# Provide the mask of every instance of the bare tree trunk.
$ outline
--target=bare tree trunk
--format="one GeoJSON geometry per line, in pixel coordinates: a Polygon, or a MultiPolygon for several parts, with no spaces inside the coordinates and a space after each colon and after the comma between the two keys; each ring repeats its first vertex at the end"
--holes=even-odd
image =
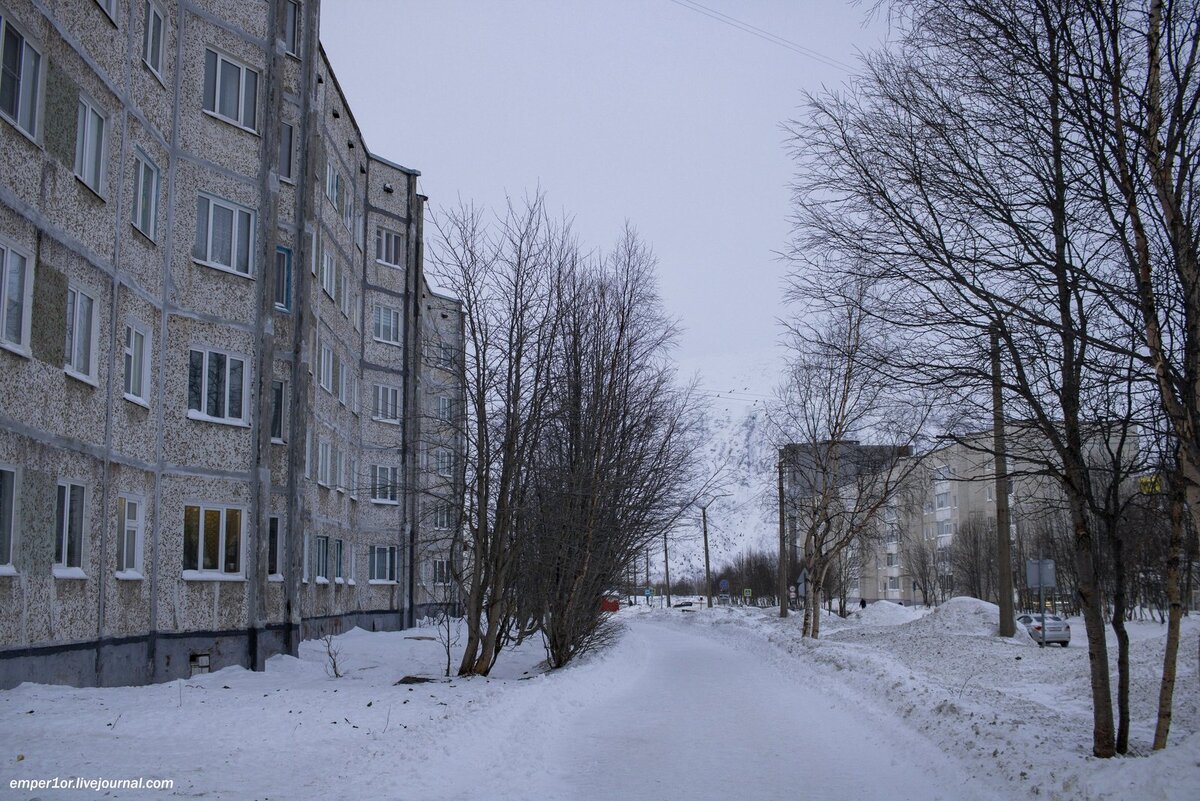
{"type": "MultiPolygon", "coordinates": [[[[1167,559],[1166,590],[1169,605],[1168,628],[1153,747],[1156,751],[1166,747],[1172,718],[1173,697],[1176,679],[1176,669],[1180,638],[1180,624],[1182,616],[1181,577],[1182,552],[1185,526],[1185,492],[1182,486],[1184,482],[1177,477],[1172,483],[1170,538],[1167,559]]],[[[1193,508],[1200,499],[1200,493],[1193,483],[1187,487],[1186,496],[1193,508]]]]}

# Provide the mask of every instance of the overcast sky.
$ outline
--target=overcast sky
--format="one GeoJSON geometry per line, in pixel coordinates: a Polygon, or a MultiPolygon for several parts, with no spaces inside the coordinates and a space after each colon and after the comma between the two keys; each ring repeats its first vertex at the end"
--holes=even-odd
{"type": "Polygon", "coordinates": [[[857,64],[859,51],[877,46],[885,28],[877,22],[865,27],[863,9],[844,0],[512,0],[325,0],[321,23],[322,41],[372,152],[421,171],[421,190],[434,205],[465,199],[498,209],[507,193],[519,197],[541,186],[552,208],[572,215],[582,242],[603,249],[613,245],[627,219],[652,246],[659,260],[660,289],[670,314],[683,323],[677,358],[685,375],[697,373],[712,392],[747,388],[764,395],[776,384],[780,361],[777,319],[787,312],[778,300],[785,268],[774,255],[787,241],[790,168],[780,123],[798,113],[804,91],[839,86],[849,72],[798,50],[809,49],[835,62],[857,64]],[[787,40],[797,49],[739,29],[733,20],[787,40]]]}

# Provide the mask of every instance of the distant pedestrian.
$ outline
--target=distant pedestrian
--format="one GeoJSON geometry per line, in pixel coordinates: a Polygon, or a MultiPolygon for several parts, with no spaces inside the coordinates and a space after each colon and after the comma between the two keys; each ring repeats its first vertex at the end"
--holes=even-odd
{"type": "Polygon", "coordinates": [[[867,605],[865,598],[860,598],[860,607],[861,609],[865,609],[867,605]]]}

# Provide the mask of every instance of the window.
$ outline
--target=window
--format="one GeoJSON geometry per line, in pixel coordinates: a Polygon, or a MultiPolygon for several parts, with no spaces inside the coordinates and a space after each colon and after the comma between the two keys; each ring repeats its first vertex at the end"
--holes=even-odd
{"type": "Polygon", "coordinates": [[[336,384],[337,388],[336,394],[340,403],[346,406],[350,395],[350,388],[352,381],[349,366],[345,363],[339,360],[338,364],[339,366],[336,384]]]}
{"type": "Polygon", "coordinates": [[[933,480],[936,482],[946,481],[951,479],[954,474],[952,468],[946,465],[938,465],[933,468],[933,480]]]}
{"type": "Polygon", "coordinates": [[[344,541],[340,538],[333,540],[333,576],[336,582],[341,583],[344,579],[344,541]]]}
{"type": "Polygon", "coordinates": [[[393,466],[387,466],[371,465],[371,498],[373,502],[390,504],[397,503],[398,468],[393,466]]]}
{"type": "Polygon", "coordinates": [[[356,577],[356,546],[352,543],[347,547],[346,570],[346,583],[354,585],[356,577]]]}
{"type": "Polygon", "coordinates": [[[939,510],[949,508],[950,505],[948,492],[941,492],[935,494],[935,508],[939,510]]]}
{"type": "Polygon", "coordinates": [[[349,317],[350,315],[352,301],[349,286],[349,271],[344,269],[338,271],[338,297],[340,308],[344,316],[349,317]]]}
{"type": "Polygon", "coordinates": [[[268,535],[268,552],[267,571],[270,578],[282,579],[284,572],[283,568],[284,554],[281,525],[281,518],[277,516],[271,516],[269,520],[268,535]]]}
{"type": "Polygon", "coordinates": [[[401,234],[379,227],[377,231],[376,244],[376,262],[395,267],[402,267],[404,254],[403,239],[401,234]]]}
{"type": "Polygon", "coordinates": [[[324,343],[320,344],[318,372],[320,386],[328,392],[332,393],[334,384],[333,378],[334,370],[334,357],[332,348],[324,343]]]}
{"type": "Polygon", "coordinates": [[[318,444],[318,463],[317,478],[318,484],[327,487],[331,486],[333,482],[332,452],[330,442],[321,439],[318,444]]]}
{"type": "Polygon", "coordinates": [[[106,119],[96,103],[87,98],[80,96],[77,106],[77,132],[74,168],[75,174],[97,194],[101,194],[104,188],[103,181],[106,169],[105,147],[106,119]]]}
{"type": "Polygon", "coordinates": [[[897,555],[893,553],[886,553],[886,565],[889,567],[895,567],[898,563],[897,555]]]}
{"type": "Polygon", "coordinates": [[[143,544],[144,512],[144,505],[141,498],[130,496],[119,496],[118,501],[118,535],[117,574],[118,578],[138,579],[142,578],[141,572],[143,544]]]}
{"type": "Polygon", "coordinates": [[[3,30],[0,47],[0,112],[33,138],[39,134],[38,123],[38,112],[41,78],[41,55],[12,24],[10,20],[0,14],[0,26],[3,30]]]}
{"type": "Polygon", "coordinates": [[[453,399],[443,396],[438,398],[437,412],[438,420],[448,423],[453,422],[453,399]]]}
{"type": "Polygon", "coordinates": [[[60,482],[57,489],[56,530],[54,567],[59,577],[82,577],[82,574],[67,574],[66,571],[72,568],[81,569],[84,540],[86,497],[86,487],[80,483],[60,482]]]}
{"type": "Polygon", "coordinates": [[[374,385],[373,392],[372,419],[388,422],[399,422],[399,392],[397,388],[380,385],[374,385]]]}
{"type": "Polygon", "coordinates": [[[436,468],[438,476],[451,477],[453,473],[453,454],[449,449],[443,448],[438,448],[435,454],[436,468]]]}
{"type": "Polygon", "coordinates": [[[293,178],[293,149],[294,127],[287,123],[281,123],[279,142],[278,169],[280,178],[289,181],[293,178]]]}
{"type": "Polygon", "coordinates": [[[99,5],[110,18],[115,22],[116,16],[116,12],[117,0],[96,0],[99,5]]]}
{"type": "Polygon", "coordinates": [[[377,305],[374,309],[374,338],[378,341],[397,345],[401,344],[401,315],[400,310],[390,306],[377,305]]]}
{"type": "Polygon", "coordinates": [[[899,582],[899,577],[895,576],[888,577],[888,590],[893,591],[897,591],[900,589],[899,582]]]}
{"type": "Polygon", "coordinates": [[[243,510],[239,508],[201,505],[184,505],[184,539],[183,562],[184,578],[198,578],[206,574],[218,576],[240,576],[242,568],[242,530],[243,510]],[[199,575],[188,576],[189,571],[199,575]]]}
{"type": "Polygon", "coordinates": [[[435,559],[433,562],[433,584],[441,586],[449,585],[451,583],[450,566],[449,560],[445,559],[435,559]]]}
{"type": "Polygon", "coordinates": [[[433,528],[439,530],[449,530],[452,526],[453,513],[451,504],[444,502],[439,502],[434,509],[434,513],[433,528]]]}
{"type": "Polygon", "coordinates": [[[284,406],[286,397],[285,390],[285,383],[280,380],[272,380],[272,406],[271,429],[270,434],[272,441],[281,444],[285,442],[284,431],[284,406]]]}
{"type": "Polygon", "coordinates": [[[994,501],[994,488],[993,484],[989,482],[989,483],[985,485],[985,497],[987,501],[994,501]]]}
{"type": "Polygon", "coordinates": [[[292,253],[290,249],[278,245],[275,256],[274,297],[274,305],[277,310],[287,312],[291,310],[292,285],[293,281],[292,266],[292,253]]]}
{"type": "Polygon", "coordinates": [[[340,207],[342,212],[342,221],[348,230],[352,229],[355,217],[354,204],[354,199],[351,193],[353,187],[348,185],[345,189],[343,196],[343,201],[340,207]]]}
{"type": "Polygon", "coordinates": [[[134,155],[134,175],[132,213],[132,224],[152,241],[156,237],[157,203],[159,181],[159,169],[142,153],[138,150],[134,155]]]}
{"type": "Polygon", "coordinates": [[[256,130],[256,115],[258,76],[257,71],[206,48],[205,55],[204,98],[204,109],[218,117],[251,131],[256,130]]]}
{"type": "Polygon", "coordinates": [[[196,236],[193,255],[196,260],[206,265],[249,276],[254,270],[254,257],[252,244],[254,236],[255,214],[249,209],[210,195],[200,194],[198,198],[196,236]]]}
{"type": "Polygon", "coordinates": [[[95,298],[75,286],[68,289],[67,302],[66,370],[68,374],[90,383],[95,383],[96,369],[96,359],[95,346],[98,336],[98,320],[95,314],[95,298]]]}
{"type": "Polygon", "coordinates": [[[0,239],[0,344],[27,353],[30,338],[32,294],[33,285],[32,274],[33,260],[26,254],[16,250],[0,239]]]}
{"type": "Polygon", "coordinates": [[[320,278],[322,288],[330,298],[336,298],[337,294],[337,266],[335,258],[332,252],[327,249],[323,255],[322,266],[320,278]]]}
{"type": "Polygon", "coordinates": [[[285,52],[294,55],[299,55],[300,32],[301,26],[300,4],[295,0],[288,0],[285,6],[284,35],[285,52]]]}
{"type": "Polygon", "coordinates": [[[329,536],[318,535],[314,539],[314,573],[317,583],[328,583],[329,569],[328,563],[329,557],[329,536]]]}
{"type": "Polygon", "coordinates": [[[148,358],[150,335],[148,330],[130,323],[125,326],[124,358],[125,376],[124,394],[126,399],[144,403],[148,401],[150,363],[148,358]]]}
{"type": "Polygon", "coordinates": [[[438,357],[438,366],[444,369],[448,369],[453,367],[455,362],[455,349],[453,345],[444,343],[439,346],[438,357]]]}
{"type": "Polygon", "coordinates": [[[145,6],[144,21],[143,51],[142,56],[144,63],[160,78],[162,74],[162,60],[164,45],[164,15],[156,3],[151,0],[146,0],[145,6]]]}
{"type": "MultiPolygon", "coordinates": [[[[0,568],[11,567],[14,561],[14,548],[17,516],[16,491],[17,486],[15,469],[9,468],[0,468],[0,568]]],[[[0,569],[0,574],[14,572],[0,569]]]]}
{"type": "Polygon", "coordinates": [[[353,458],[347,458],[346,463],[346,475],[345,480],[351,500],[356,500],[357,496],[357,482],[358,478],[357,471],[357,460],[353,458]]]}
{"type": "Polygon", "coordinates": [[[244,403],[246,372],[244,359],[220,351],[198,350],[192,349],[189,356],[189,417],[225,422],[245,423],[244,403]]]}
{"type": "Polygon", "coordinates": [[[370,571],[370,581],[392,583],[396,582],[396,566],[397,548],[393,546],[373,546],[371,550],[370,571]]]}
{"type": "Polygon", "coordinates": [[[332,161],[326,162],[326,195],[335,208],[340,211],[342,204],[342,184],[340,175],[332,161]]]}

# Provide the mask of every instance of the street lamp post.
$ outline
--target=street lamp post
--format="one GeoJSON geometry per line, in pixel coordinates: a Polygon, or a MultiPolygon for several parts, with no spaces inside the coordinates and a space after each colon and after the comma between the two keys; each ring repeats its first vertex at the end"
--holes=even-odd
{"type": "Polygon", "coordinates": [[[723,493],[710,499],[708,503],[701,506],[702,518],[702,526],[704,550],[705,578],[705,584],[707,603],[707,608],[712,608],[711,580],[710,571],[710,557],[707,524],[707,507],[718,499],[724,497],[728,497],[728,494],[723,493]]]}

